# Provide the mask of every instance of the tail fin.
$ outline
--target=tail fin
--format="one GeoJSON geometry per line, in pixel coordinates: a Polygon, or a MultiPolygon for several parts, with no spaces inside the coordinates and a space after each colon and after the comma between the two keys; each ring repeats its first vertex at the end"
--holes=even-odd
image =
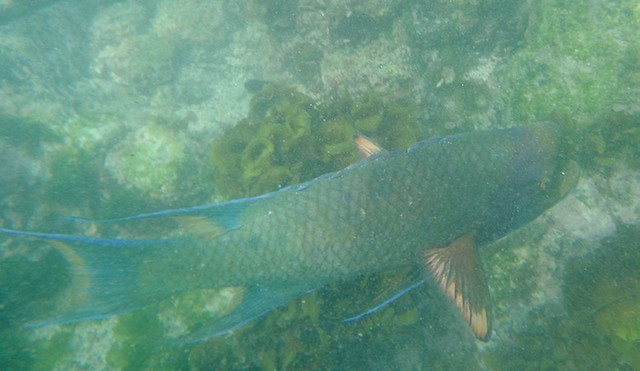
{"type": "Polygon", "coordinates": [[[38,238],[51,240],[54,246],[69,262],[69,271],[73,277],[72,282],[62,298],[55,298],[60,303],[54,311],[45,318],[25,325],[31,328],[54,324],[59,324],[106,318],[144,307],[169,295],[169,293],[152,290],[140,290],[138,278],[138,264],[151,249],[155,251],[167,245],[170,240],[122,240],[95,238],[70,235],[27,232],[0,228],[0,233],[4,234],[38,238]]]}
{"type": "MultiPolygon", "coordinates": [[[[102,224],[121,233],[120,228],[139,236],[162,234],[162,239],[135,239],[131,240],[100,238],[61,234],[28,232],[0,228],[1,234],[49,240],[66,259],[73,279],[62,300],[55,299],[62,304],[44,319],[27,325],[33,327],[107,318],[138,309],[158,302],[174,294],[209,288],[220,288],[216,282],[209,282],[204,279],[189,280],[189,267],[193,260],[190,253],[206,245],[210,248],[216,239],[222,235],[240,229],[240,216],[247,207],[277,193],[272,193],[247,199],[230,201],[223,203],[164,211],[119,218],[93,221],[80,218],[68,218],[75,221],[102,224]]],[[[233,293],[243,292],[239,297],[246,297],[233,313],[221,318],[219,322],[187,339],[194,341],[223,333],[283,303],[291,296],[286,289],[284,293],[262,290],[254,291],[249,288],[231,288],[233,293]]]]}

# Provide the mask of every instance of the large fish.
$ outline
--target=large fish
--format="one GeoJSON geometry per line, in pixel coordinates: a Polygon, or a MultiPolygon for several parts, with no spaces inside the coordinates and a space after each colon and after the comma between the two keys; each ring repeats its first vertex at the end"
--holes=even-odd
{"type": "MultiPolygon", "coordinates": [[[[188,336],[188,340],[201,340],[224,333],[296,297],[334,281],[399,269],[413,268],[428,272],[410,285],[397,288],[403,293],[429,277],[433,278],[458,309],[479,339],[487,340],[491,333],[491,303],[475,246],[491,242],[533,219],[565,196],[573,187],[577,178],[575,170],[562,156],[559,128],[550,122],[508,129],[474,132],[423,141],[403,150],[386,152],[361,136],[356,142],[368,157],[340,171],[326,174],[306,183],[294,185],[260,196],[203,206],[165,211],[98,222],[98,226],[119,226],[147,221],[164,222],[165,235],[156,239],[116,239],[0,229],[0,233],[56,240],[60,250],[69,262],[76,284],[71,286],[75,292],[65,311],[38,324],[64,323],[109,317],[156,303],[173,295],[200,289],[223,288],[233,294],[233,309],[204,328],[188,336]]],[[[393,292],[383,304],[396,297],[399,293],[393,292]]]]}

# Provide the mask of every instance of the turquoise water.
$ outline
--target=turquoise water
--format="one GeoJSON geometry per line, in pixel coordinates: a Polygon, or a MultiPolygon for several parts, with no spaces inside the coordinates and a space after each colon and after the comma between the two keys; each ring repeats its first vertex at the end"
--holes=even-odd
{"type": "MultiPolygon", "coordinates": [[[[494,335],[488,343],[478,342],[434,286],[421,287],[372,315],[351,324],[339,321],[399,278],[403,272],[338,283],[302,298],[225,336],[187,346],[166,341],[188,320],[201,321],[201,296],[181,296],[142,310],[110,319],[26,329],[23,324],[57,310],[72,283],[67,262],[54,243],[0,235],[0,365],[4,369],[228,369],[251,368],[276,369],[640,369],[640,148],[640,7],[633,1],[496,1],[358,1],[337,2],[287,1],[93,1],[80,5],[72,1],[9,2],[0,8],[0,227],[24,230],[97,235],[96,225],[68,222],[65,215],[101,219],[220,201],[231,192],[224,188],[222,170],[232,168],[244,189],[252,189],[247,159],[222,158],[214,149],[224,132],[243,120],[257,121],[276,112],[303,120],[287,103],[304,101],[329,118],[322,139],[337,145],[354,130],[371,129],[388,149],[432,136],[552,119],[568,131],[569,155],[583,168],[579,185],[566,199],[532,223],[480,251],[494,303],[494,335]],[[257,94],[248,81],[273,81],[302,94],[282,93],[286,99],[257,94]]],[[[329,146],[318,172],[322,173],[350,158],[344,147],[329,146]]],[[[289,179],[298,179],[292,154],[282,160],[289,179]]],[[[252,138],[260,133],[240,132],[252,138]]]]}

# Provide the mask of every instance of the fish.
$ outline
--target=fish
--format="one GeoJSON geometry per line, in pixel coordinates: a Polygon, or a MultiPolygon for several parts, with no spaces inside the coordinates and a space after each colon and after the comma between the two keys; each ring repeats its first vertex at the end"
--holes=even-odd
{"type": "Polygon", "coordinates": [[[568,194],[576,184],[579,173],[574,162],[565,155],[561,128],[550,121],[509,128],[478,131],[428,139],[401,150],[387,151],[363,135],[354,139],[365,158],[339,171],[322,175],[308,182],[292,185],[259,196],[206,205],[168,210],[106,220],[73,219],[78,222],[93,223],[100,230],[127,230],[127,238],[99,234],[95,236],[37,232],[0,228],[0,233],[10,238],[50,239],[68,262],[74,284],[69,287],[73,294],[62,310],[27,326],[34,327],[108,318],[145,307],[183,293],[217,288],[232,294],[230,310],[183,337],[188,342],[201,341],[225,334],[300,296],[332,283],[390,271],[410,270],[407,281],[385,295],[371,294],[378,299],[375,305],[350,320],[369,314],[429,280],[433,280],[468,324],[478,340],[488,341],[492,332],[492,310],[489,290],[478,254],[478,247],[491,243],[533,220],[568,194]],[[163,228],[143,231],[144,222],[159,223],[163,228]]]}

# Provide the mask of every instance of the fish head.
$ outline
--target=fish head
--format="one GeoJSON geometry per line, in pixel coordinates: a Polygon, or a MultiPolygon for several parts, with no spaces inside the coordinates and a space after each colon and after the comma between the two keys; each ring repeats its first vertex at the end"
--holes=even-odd
{"type": "Polygon", "coordinates": [[[579,167],[575,162],[567,158],[565,154],[563,137],[561,128],[556,124],[549,122],[542,122],[537,124],[511,129],[508,134],[512,136],[512,154],[510,168],[503,180],[503,185],[485,219],[477,233],[477,242],[481,244],[493,241],[501,237],[534,219],[561,200],[575,187],[580,175],[579,167]]]}

